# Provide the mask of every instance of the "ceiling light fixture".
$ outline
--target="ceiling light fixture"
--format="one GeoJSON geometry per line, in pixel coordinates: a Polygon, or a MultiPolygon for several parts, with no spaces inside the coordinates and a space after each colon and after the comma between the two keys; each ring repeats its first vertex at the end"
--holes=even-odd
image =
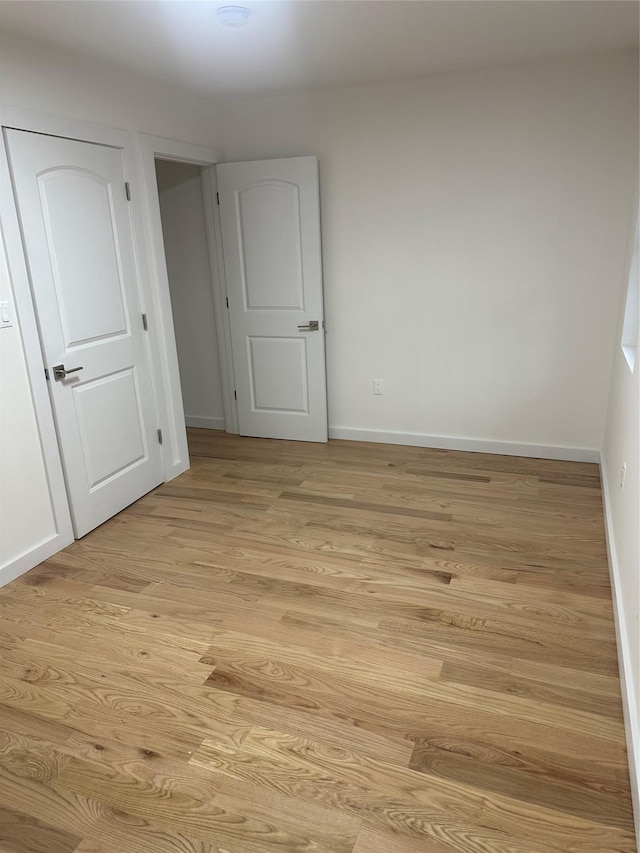
{"type": "Polygon", "coordinates": [[[250,9],[242,6],[231,5],[219,7],[216,11],[216,15],[218,19],[223,26],[236,28],[246,26],[251,13],[250,9]]]}

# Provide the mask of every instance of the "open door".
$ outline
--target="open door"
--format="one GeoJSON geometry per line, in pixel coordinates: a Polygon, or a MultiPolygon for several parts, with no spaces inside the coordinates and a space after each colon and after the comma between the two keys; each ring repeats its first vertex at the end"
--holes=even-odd
{"type": "Polygon", "coordinates": [[[293,158],[217,165],[222,234],[240,435],[324,442],[328,439],[318,176],[318,166],[316,157],[293,158]]]}
{"type": "Polygon", "coordinates": [[[164,478],[143,320],[131,221],[128,207],[122,149],[24,131],[6,130],[9,157],[35,305],[75,535],[79,538],[159,484],[164,478]]]}

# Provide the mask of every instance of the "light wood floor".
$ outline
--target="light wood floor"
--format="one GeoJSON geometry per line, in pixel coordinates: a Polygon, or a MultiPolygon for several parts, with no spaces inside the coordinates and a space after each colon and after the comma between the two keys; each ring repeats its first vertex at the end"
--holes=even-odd
{"type": "Polygon", "coordinates": [[[321,445],[245,439],[194,429],[190,435],[193,468],[0,592],[0,850],[17,853],[517,853],[634,851],[633,827],[597,466],[338,441],[321,445]]]}

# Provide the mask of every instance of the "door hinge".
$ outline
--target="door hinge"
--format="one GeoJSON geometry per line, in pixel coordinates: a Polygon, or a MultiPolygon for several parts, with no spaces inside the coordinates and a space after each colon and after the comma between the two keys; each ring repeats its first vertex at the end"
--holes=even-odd
{"type": "Polygon", "coordinates": [[[157,430],[158,441],[161,446],[163,443],[163,437],[162,430],[160,429],[157,430]]]}
{"type": "Polygon", "coordinates": [[[125,187],[126,197],[128,201],[131,201],[131,191],[129,182],[125,182],[125,187]]]}
{"type": "Polygon", "coordinates": [[[50,380],[49,372],[47,368],[44,368],[45,379],[48,381],[50,380]]]}
{"type": "Polygon", "coordinates": [[[229,308],[229,299],[230,298],[226,297],[226,307],[229,308]]]}
{"type": "Polygon", "coordinates": [[[220,204],[219,193],[220,192],[216,192],[216,198],[218,206],[220,204]]]}
{"type": "Polygon", "coordinates": [[[234,390],[234,397],[237,402],[237,390],[234,390]]]}
{"type": "Polygon", "coordinates": [[[147,317],[146,313],[143,313],[142,316],[143,329],[148,332],[148,324],[147,317]]]}

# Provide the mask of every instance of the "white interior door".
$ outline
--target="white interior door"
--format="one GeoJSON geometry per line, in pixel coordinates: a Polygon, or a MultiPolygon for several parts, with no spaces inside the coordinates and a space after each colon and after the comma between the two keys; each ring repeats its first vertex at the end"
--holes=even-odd
{"type": "Polygon", "coordinates": [[[121,149],[10,129],[6,134],[11,169],[49,383],[51,398],[76,537],[81,537],[164,480],[141,306],[140,291],[121,149]]]}
{"type": "Polygon", "coordinates": [[[313,156],[286,159],[222,164],[217,166],[224,260],[229,302],[229,313],[240,431],[241,435],[325,442],[328,436],[318,177],[317,159],[313,156]]]}

